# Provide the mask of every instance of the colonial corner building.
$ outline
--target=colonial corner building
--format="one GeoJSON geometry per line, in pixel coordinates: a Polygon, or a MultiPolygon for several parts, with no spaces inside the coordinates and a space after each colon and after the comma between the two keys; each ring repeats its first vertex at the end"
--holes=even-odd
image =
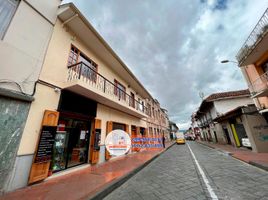
{"type": "Polygon", "coordinates": [[[258,112],[259,112],[262,117],[262,120],[258,120],[254,130],[256,137],[258,137],[257,142],[259,147],[266,150],[262,152],[268,152],[268,123],[267,125],[268,119],[268,74],[268,33],[268,8],[264,13],[257,23],[245,42],[242,46],[236,57],[240,68],[247,83],[251,95],[251,99],[253,100],[258,112]]]}
{"type": "MultiPolygon", "coordinates": [[[[0,192],[10,191],[45,179],[51,175],[62,172],[67,169],[92,164],[102,163],[112,158],[105,148],[104,143],[107,134],[114,129],[122,129],[133,137],[160,137],[164,134],[169,139],[169,124],[167,110],[161,108],[160,103],[155,99],[150,94],[81,13],[72,3],[60,5],[61,0],[42,1],[18,0],[4,0],[0,5],[4,7],[9,16],[0,22],[1,33],[0,55],[2,59],[0,78],[0,137],[1,141],[0,166],[0,192]]],[[[129,153],[141,150],[133,148],[129,153]]]]}

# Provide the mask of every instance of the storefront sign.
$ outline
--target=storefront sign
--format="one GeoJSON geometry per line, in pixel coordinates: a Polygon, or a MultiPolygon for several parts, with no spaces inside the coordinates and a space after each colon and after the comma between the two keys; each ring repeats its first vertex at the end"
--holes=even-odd
{"type": "Polygon", "coordinates": [[[108,150],[110,154],[114,156],[118,156],[123,155],[128,152],[131,146],[131,140],[129,136],[125,131],[117,129],[110,132],[107,136],[105,142],[106,149],[108,150]]]}
{"type": "Polygon", "coordinates": [[[261,124],[261,125],[254,126],[253,128],[257,131],[258,137],[259,140],[263,142],[264,142],[268,141],[268,136],[267,132],[268,126],[266,123],[265,125],[261,124]]]}
{"type": "Polygon", "coordinates": [[[42,129],[38,147],[35,159],[35,163],[40,163],[50,161],[52,158],[53,147],[55,139],[55,135],[56,133],[57,127],[51,126],[43,126],[42,129]]]}

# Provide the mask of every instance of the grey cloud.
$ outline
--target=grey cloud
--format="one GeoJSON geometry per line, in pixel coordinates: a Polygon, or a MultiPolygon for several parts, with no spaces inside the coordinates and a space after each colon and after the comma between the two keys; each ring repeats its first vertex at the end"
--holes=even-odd
{"type": "Polygon", "coordinates": [[[213,92],[240,89],[247,87],[246,86],[239,70],[236,66],[230,64],[224,65],[219,63],[219,59],[234,59],[236,53],[259,18],[253,20],[252,16],[263,13],[265,6],[264,2],[257,4],[252,1],[237,0],[237,1],[216,0],[213,5],[209,5],[208,1],[184,0],[171,0],[167,1],[157,0],[138,0],[134,1],[120,0],[93,0],[89,1],[83,0],[74,0],[73,2],[78,6],[104,38],[123,60],[154,97],[158,99],[163,107],[167,108],[172,120],[183,126],[189,125],[190,114],[197,108],[200,103],[199,91],[203,91],[207,95],[213,92]],[[213,9],[216,5],[220,9],[213,9]]]}

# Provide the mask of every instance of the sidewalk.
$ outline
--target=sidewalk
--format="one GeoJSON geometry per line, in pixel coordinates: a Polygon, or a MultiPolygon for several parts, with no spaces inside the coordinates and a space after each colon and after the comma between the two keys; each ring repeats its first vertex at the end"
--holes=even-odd
{"type": "Polygon", "coordinates": [[[228,145],[216,144],[203,141],[197,141],[197,142],[205,145],[210,147],[224,152],[232,156],[233,157],[250,164],[268,171],[268,153],[257,153],[253,152],[249,149],[247,149],[242,147],[240,148],[236,148],[231,145],[228,145]]]}
{"type": "Polygon", "coordinates": [[[144,151],[113,159],[107,162],[94,166],[89,166],[80,170],[61,176],[53,178],[49,180],[8,193],[2,196],[0,196],[0,200],[18,200],[16,199],[25,200],[61,200],[88,199],[95,196],[97,194],[107,191],[107,189],[112,190],[113,185],[119,186],[118,184],[131,176],[141,169],[153,159],[166,150],[175,143],[173,142],[166,142],[166,149],[157,150],[151,151],[144,151]]]}

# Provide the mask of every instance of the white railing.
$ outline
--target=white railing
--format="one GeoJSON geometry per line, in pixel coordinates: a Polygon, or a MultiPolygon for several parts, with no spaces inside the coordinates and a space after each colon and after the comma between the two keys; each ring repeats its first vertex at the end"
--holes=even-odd
{"type": "Polygon", "coordinates": [[[267,8],[263,15],[260,19],[257,24],[254,28],[240,50],[238,52],[236,57],[240,65],[252,51],[261,40],[266,34],[268,30],[268,10],[267,8]]]}

